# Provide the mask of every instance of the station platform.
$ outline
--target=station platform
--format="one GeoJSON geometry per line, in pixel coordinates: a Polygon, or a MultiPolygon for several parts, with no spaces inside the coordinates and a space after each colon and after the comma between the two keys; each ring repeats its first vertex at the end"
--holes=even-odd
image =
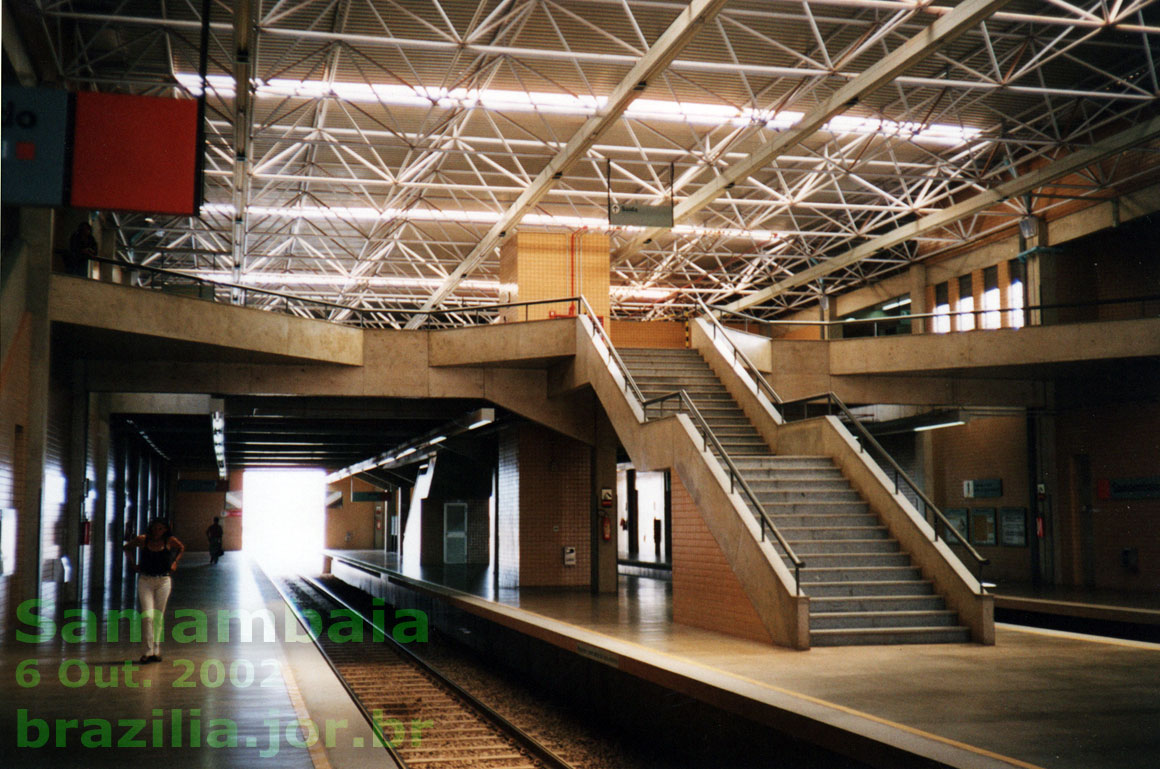
{"type": "MultiPolygon", "coordinates": [[[[2,660],[0,766],[30,768],[155,766],[169,769],[271,767],[282,769],[383,769],[396,766],[385,749],[376,744],[369,724],[264,572],[240,553],[228,552],[217,565],[209,565],[207,554],[190,552],[183,559],[173,581],[160,663],[138,664],[142,644],[129,641],[129,619],[120,620],[116,637],[108,632],[110,613],[94,609],[93,637],[86,641],[81,629],[73,615],[51,617],[55,625],[51,637],[34,643],[8,637],[0,651],[2,660]],[[246,623],[253,631],[247,638],[241,620],[269,611],[271,634],[261,618],[246,623]]],[[[13,628],[43,639],[51,628],[30,617],[13,628]]]]}
{"type": "Polygon", "coordinates": [[[955,644],[816,648],[803,653],[672,623],[670,582],[622,575],[619,595],[594,596],[585,590],[497,588],[487,570],[452,567],[440,569],[404,568],[378,551],[327,551],[334,575],[379,596],[406,591],[537,639],[696,699],[879,766],[1042,767],[1073,769],[1154,767],[1160,751],[1160,645],[998,624],[996,645],[955,644]]]}

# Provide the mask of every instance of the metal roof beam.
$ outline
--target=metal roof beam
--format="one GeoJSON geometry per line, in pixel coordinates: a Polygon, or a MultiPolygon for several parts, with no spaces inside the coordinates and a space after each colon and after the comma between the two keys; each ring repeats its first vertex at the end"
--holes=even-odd
{"type": "Polygon", "coordinates": [[[1000,184],[986,191],[872,239],[845,253],[831,258],[762,290],[723,306],[729,310],[737,311],[760,304],[788,291],[865,259],[882,250],[899,245],[920,235],[981,212],[995,205],[1027,193],[1056,179],[1081,170],[1099,161],[1160,136],[1160,117],[1155,117],[1024,175],[1000,184]]]}
{"type": "MultiPolygon", "coordinates": [[[[769,165],[784,152],[812,135],[834,116],[846,110],[861,98],[893,81],[896,77],[992,14],[1011,0],[965,0],[952,13],[938,19],[928,27],[841,87],[807,114],[793,127],[778,134],[747,158],[728,167],[716,178],[703,186],[674,208],[674,222],[680,222],[707,207],[728,190],[769,165]]],[[[636,252],[645,243],[665,230],[650,227],[619,250],[617,257],[622,259],[636,252]]]]}
{"type": "MultiPolygon", "coordinates": [[[[693,0],[630,70],[609,96],[604,111],[588,119],[560,151],[556,154],[457,267],[423,305],[422,310],[430,310],[437,306],[454,290],[461,280],[491,253],[505,234],[521,220],[525,213],[537,204],[560,177],[585,156],[589,150],[607,130],[617,123],[627,108],[647,86],[654,76],[659,75],[700,29],[703,24],[719,12],[728,0],[693,0]]],[[[416,328],[425,321],[426,316],[418,314],[408,322],[407,328],[416,328]]]]}

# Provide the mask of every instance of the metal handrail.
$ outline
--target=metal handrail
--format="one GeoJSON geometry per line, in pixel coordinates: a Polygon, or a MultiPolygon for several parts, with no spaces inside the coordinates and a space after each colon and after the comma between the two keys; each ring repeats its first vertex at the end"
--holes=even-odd
{"type": "Polygon", "coordinates": [[[703,450],[708,451],[710,442],[728,469],[730,482],[730,494],[739,487],[758,514],[761,522],[761,540],[765,541],[765,531],[767,526],[794,565],[795,588],[800,596],[800,570],[804,564],[768,516],[760,502],[692,400],[684,389],[641,401],[642,408],[647,412],[647,408],[677,398],[695,421],[703,441],[703,450]]]}
{"type": "MultiPolygon", "coordinates": [[[[958,535],[958,531],[945,516],[940,509],[910,477],[893,458],[869,432],[861,422],[847,407],[835,393],[830,392],[782,402],[783,418],[789,421],[784,407],[800,403],[804,404],[826,398],[828,410],[829,403],[835,405],[854,427],[860,436],[859,449],[864,452],[867,443],[888,461],[894,472],[895,494],[900,492],[900,478],[924,504],[924,519],[931,522],[926,513],[933,513],[932,527],[935,542],[939,541],[938,523],[942,523],[948,530],[958,535]]],[[[980,584],[982,580],[982,567],[990,562],[985,558],[960,535],[956,537],[979,565],[980,584]]]]}
{"type": "Polygon", "coordinates": [[[794,566],[795,586],[796,594],[800,595],[800,570],[804,564],[770,519],[759,501],[691,399],[683,389],[678,391],[646,400],[628,368],[616,350],[609,335],[604,329],[599,318],[585,297],[581,296],[579,302],[580,309],[589,319],[594,333],[608,349],[610,359],[619,369],[624,381],[624,393],[632,395],[640,406],[646,422],[648,422],[647,407],[678,397],[682,404],[693,417],[703,440],[705,451],[711,441],[719,456],[727,467],[730,480],[730,494],[739,486],[759,514],[761,523],[761,538],[764,542],[766,527],[782,547],[794,566]]]}
{"type": "Polygon", "coordinates": [[[713,327],[713,339],[716,340],[718,330],[731,347],[733,351],[734,363],[740,361],[747,372],[754,379],[757,386],[765,392],[767,397],[775,404],[781,403],[781,398],[759,369],[737,345],[729,336],[726,329],[700,297],[696,296],[695,298],[713,327]]]}
{"type": "Polygon", "coordinates": [[[644,396],[631,374],[627,366],[616,350],[611,339],[599,318],[586,298],[582,294],[579,298],[579,305],[582,311],[589,319],[594,331],[608,350],[611,358],[617,365],[625,382],[626,394],[630,388],[632,394],[643,409],[644,396]]]}
{"type": "MultiPolygon", "coordinates": [[[[1128,304],[1156,302],[1160,301],[1160,294],[1150,294],[1141,296],[1060,303],[1047,303],[1017,307],[963,310],[956,309],[941,313],[932,312],[885,316],[874,318],[850,318],[838,320],[804,320],[760,318],[748,313],[721,307],[709,307],[697,296],[698,303],[716,313],[727,314],[756,324],[767,325],[843,327],[861,324],[883,323],[940,318],[951,318],[967,315],[975,317],[992,313],[1027,313],[1051,310],[1110,306],[1128,304]]],[[[1031,324],[1025,324],[1022,328],[1037,327],[1031,324]]],[[[996,330],[994,329],[975,329],[979,330],[996,330]]]]}
{"type": "MultiPolygon", "coordinates": [[[[414,308],[408,307],[376,309],[358,307],[240,284],[204,278],[181,271],[91,255],[88,260],[112,265],[129,270],[138,270],[170,276],[205,286],[259,294],[282,299],[288,303],[293,301],[351,313],[354,318],[361,321],[367,318],[379,319],[383,316],[407,316],[418,314],[414,308]]],[[[583,297],[572,297],[479,305],[465,307],[424,310],[423,315],[449,315],[488,312],[514,308],[550,304],[577,304],[583,297]]],[[[342,322],[320,319],[328,322],[342,322]]]]}

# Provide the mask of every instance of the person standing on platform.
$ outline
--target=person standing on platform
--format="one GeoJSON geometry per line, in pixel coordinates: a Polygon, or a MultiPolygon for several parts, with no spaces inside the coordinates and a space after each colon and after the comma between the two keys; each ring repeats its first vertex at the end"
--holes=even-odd
{"type": "Polygon", "coordinates": [[[215,516],[211,525],[207,528],[206,533],[209,543],[210,564],[216,564],[221,555],[224,553],[223,544],[224,531],[219,522],[219,517],[215,516]]]}
{"type": "Polygon", "coordinates": [[[186,547],[172,534],[168,523],[162,519],[155,519],[149,523],[146,534],[139,535],[125,544],[124,550],[128,557],[131,570],[138,573],[137,589],[142,618],[142,640],[145,644],[144,652],[139,659],[140,663],[161,662],[160,647],[163,631],[163,617],[171,590],[171,576],[175,571],[186,547]],[[139,560],[135,553],[139,549],[141,553],[139,560]]]}

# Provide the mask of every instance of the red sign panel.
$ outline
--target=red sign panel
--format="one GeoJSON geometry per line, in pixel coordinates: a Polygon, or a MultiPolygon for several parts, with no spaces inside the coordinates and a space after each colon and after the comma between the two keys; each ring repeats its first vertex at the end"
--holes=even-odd
{"type": "Polygon", "coordinates": [[[81,91],[76,94],[71,206],[86,208],[194,215],[197,144],[197,101],[81,91]]]}

